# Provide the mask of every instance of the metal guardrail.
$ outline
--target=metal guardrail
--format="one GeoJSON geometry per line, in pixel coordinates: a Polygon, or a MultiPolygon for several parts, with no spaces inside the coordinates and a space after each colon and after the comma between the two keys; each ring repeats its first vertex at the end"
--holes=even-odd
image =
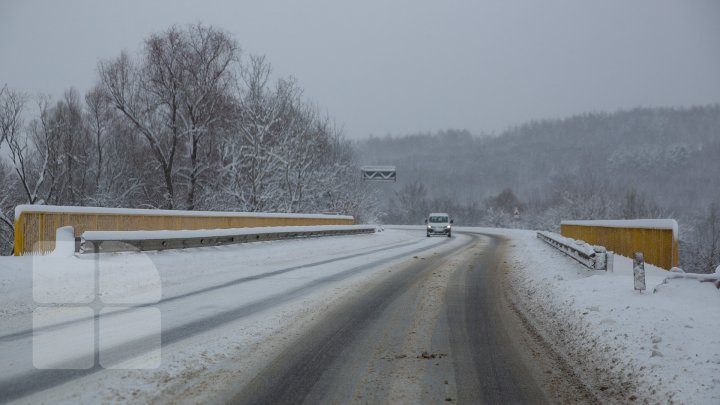
{"type": "Polygon", "coordinates": [[[170,231],[178,233],[179,237],[161,237],[154,239],[132,237],[133,231],[122,232],[123,237],[117,238],[118,232],[112,232],[96,231],[83,233],[79,246],[79,253],[104,253],[134,251],[145,251],[204,247],[243,243],[299,238],[362,234],[377,232],[374,226],[350,226],[344,228],[332,229],[265,231],[259,231],[254,233],[240,232],[234,234],[213,236],[210,232],[206,235],[195,237],[186,237],[180,236],[181,231],[170,231]]]}
{"type": "Polygon", "coordinates": [[[547,243],[579,262],[590,269],[603,270],[607,270],[607,254],[605,248],[598,246],[593,247],[584,242],[571,239],[549,232],[537,232],[537,237],[547,243]]]}

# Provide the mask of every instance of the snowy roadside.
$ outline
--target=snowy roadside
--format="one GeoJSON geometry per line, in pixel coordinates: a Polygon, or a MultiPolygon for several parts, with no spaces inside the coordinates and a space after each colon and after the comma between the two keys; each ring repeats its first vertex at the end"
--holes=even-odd
{"type": "Polygon", "coordinates": [[[646,265],[647,290],[643,295],[633,291],[632,260],[616,256],[614,272],[591,271],[536,238],[536,233],[531,231],[483,229],[484,232],[510,237],[508,260],[511,269],[507,279],[515,304],[521,308],[528,320],[538,331],[580,375],[586,384],[597,392],[600,399],[647,403],[665,402],[669,403],[720,404],[720,318],[716,315],[720,304],[720,292],[710,283],[701,283],[696,280],[671,280],[666,285],[662,283],[668,272],[646,265]]]}

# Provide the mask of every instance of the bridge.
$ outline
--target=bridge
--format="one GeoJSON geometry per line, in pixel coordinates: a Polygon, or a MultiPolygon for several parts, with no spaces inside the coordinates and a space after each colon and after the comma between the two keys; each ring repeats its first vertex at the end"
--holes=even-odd
{"type": "MultiPolygon", "coordinates": [[[[667,351],[664,346],[680,347],[685,339],[661,327],[674,319],[691,327],[684,332],[701,339],[713,339],[718,321],[698,322],[677,311],[678,296],[695,303],[715,298],[716,289],[707,283],[667,281],[677,260],[677,226],[673,222],[563,222],[561,234],[548,235],[564,247],[555,250],[530,231],[458,227],[451,238],[426,238],[421,226],[367,226],[341,215],[217,213],[53,207],[20,207],[16,213],[19,233],[14,246],[17,257],[0,259],[2,307],[0,402],[59,400],[141,402],[151,401],[268,403],[307,402],[495,403],[632,401],[632,397],[656,398],[632,372],[647,363],[653,349],[673,362],[655,367],[659,379],[679,365],[689,371],[654,390],[662,395],[713,375],[718,363],[695,364],[688,351],[712,357],[703,347],[667,351]],[[661,245],[655,252],[645,247],[648,293],[633,291],[630,252],[649,240],[661,245]],[[598,240],[616,253],[612,267],[595,266],[598,240]],[[638,352],[617,341],[627,342],[648,347],[638,352]]],[[[718,394],[717,388],[678,395],[699,403],[718,394]]],[[[692,317],[697,320],[712,313],[698,308],[692,317]]]]}

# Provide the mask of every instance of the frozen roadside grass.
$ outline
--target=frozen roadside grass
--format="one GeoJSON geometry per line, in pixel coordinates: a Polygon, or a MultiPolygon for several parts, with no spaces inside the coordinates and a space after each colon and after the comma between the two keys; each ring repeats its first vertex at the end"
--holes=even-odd
{"type": "Polygon", "coordinates": [[[720,319],[717,315],[720,304],[720,293],[712,283],[676,279],[663,284],[668,272],[646,264],[646,282],[648,290],[643,295],[633,290],[632,260],[617,255],[613,272],[589,270],[536,238],[536,232],[526,231],[482,229],[509,238],[507,283],[512,298],[532,325],[579,374],[584,383],[604,402],[671,403],[720,404],[720,319]]]}

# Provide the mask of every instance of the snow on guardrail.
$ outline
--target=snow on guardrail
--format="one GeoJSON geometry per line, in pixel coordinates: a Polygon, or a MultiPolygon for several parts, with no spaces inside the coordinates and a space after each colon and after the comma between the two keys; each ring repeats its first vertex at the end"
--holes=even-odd
{"type": "Polygon", "coordinates": [[[184,230],[176,231],[172,230],[150,231],[87,231],[82,234],[79,249],[81,253],[161,250],[212,246],[284,239],[359,234],[376,232],[376,227],[365,225],[326,225],[322,226],[266,227],[201,230],[184,230]]]}
{"type": "Polygon", "coordinates": [[[583,241],[565,237],[555,233],[541,231],[537,233],[537,237],[591,269],[605,270],[607,267],[607,260],[605,248],[598,246],[592,246],[583,241]]]}
{"type": "MultiPolygon", "coordinates": [[[[679,267],[673,267],[670,271],[668,276],[663,280],[662,284],[667,284],[669,280],[676,279],[694,279],[700,282],[710,282],[714,284],[717,289],[720,289],[720,264],[713,274],[691,273],[687,273],[679,267]]],[[[657,286],[655,289],[657,290],[657,286]]]]}

